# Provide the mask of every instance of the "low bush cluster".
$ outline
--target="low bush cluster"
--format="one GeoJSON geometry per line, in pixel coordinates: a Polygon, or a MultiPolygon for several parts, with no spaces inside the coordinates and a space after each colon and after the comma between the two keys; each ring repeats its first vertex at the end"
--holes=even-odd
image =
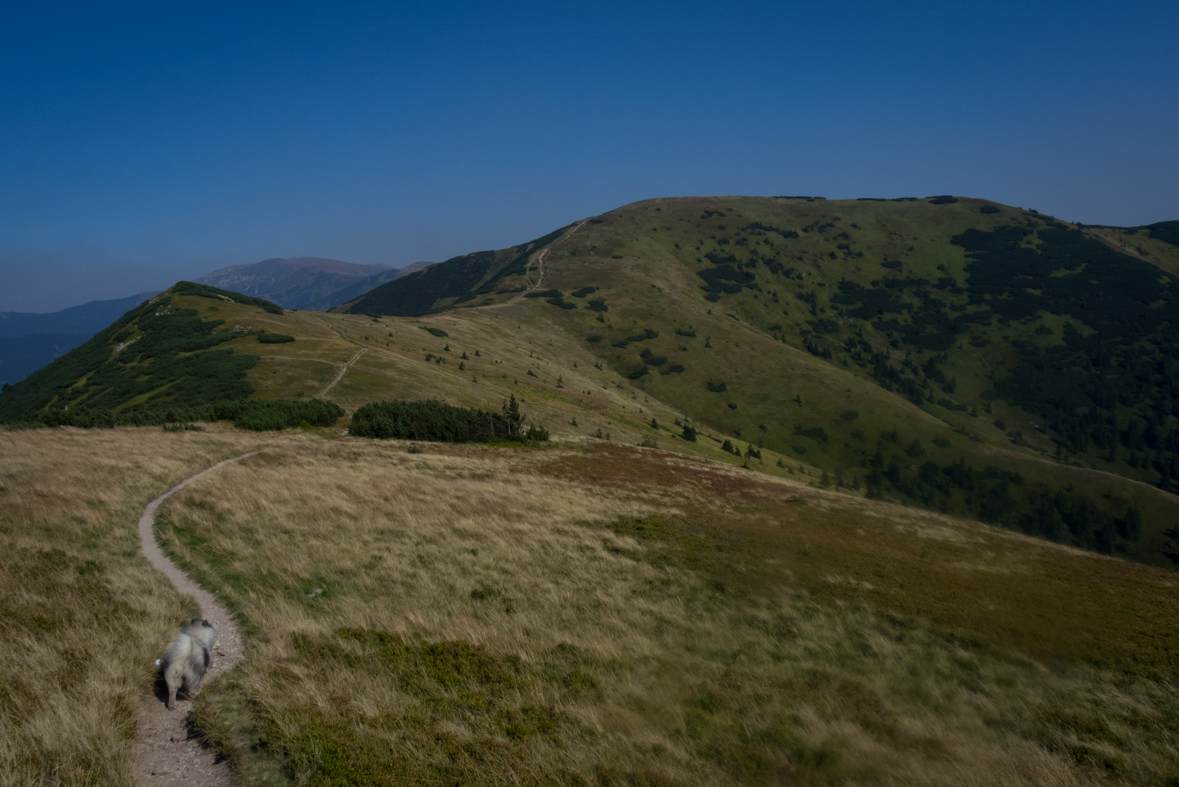
{"type": "Polygon", "coordinates": [[[400,439],[442,442],[536,442],[549,440],[549,433],[536,425],[523,429],[524,416],[520,412],[518,403],[514,396],[505,403],[501,413],[457,407],[435,400],[402,401],[369,403],[359,408],[353,416],[350,433],[355,436],[385,439],[400,439]]]}

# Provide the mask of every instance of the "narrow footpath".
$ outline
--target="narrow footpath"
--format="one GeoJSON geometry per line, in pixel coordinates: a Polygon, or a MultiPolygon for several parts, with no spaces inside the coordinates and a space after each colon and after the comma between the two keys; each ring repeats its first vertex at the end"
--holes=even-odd
{"type": "MultiPolygon", "coordinates": [[[[232,787],[235,782],[227,762],[217,762],[215,753],[202,747],[190,735],[186,721],[193,702],[178,699],[176,709],[166,709],[162,698],[153,694],[141,697],[135,739],[131,746],[133,775],[139,787],[169,787],[187,785],[198,787],[232,787]]],[[[205,682],[232,668],[241,659],[243,648],[241,636],[231,616],[212,594],[201,588],[164,555],[154,536],[153,528],[158,509],[165,500],[194,481],[224,466],[256,455],[258,450],[216,464],[182,482],[148,504],[138,526],[142,549],[151,564],[164,573],[179,591],[195,598],[200,607],[202,617],[213,625],[215,633],[212,664],[205,682]]],[[[161,656],[166,642],[161,642],[159,649],[161,656]]]]}
{"type": "Polygon", "coordinates": [[[348,370],[367,350],[367,347],[358,351],[350,360],[345,363],[343,367],[333,381],[320,391],[315,398],[323,398],[334,386],[340,382],[348,370]]]}

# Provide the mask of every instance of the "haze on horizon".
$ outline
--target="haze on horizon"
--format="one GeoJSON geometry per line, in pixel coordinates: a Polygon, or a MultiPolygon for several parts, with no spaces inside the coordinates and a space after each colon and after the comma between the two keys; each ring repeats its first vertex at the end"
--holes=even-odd
{"type": "Polygon", "coordinates": [[[1132,225],[1179,218],[1179,51],[1170,39],[1179,19],[1175,4],[995,3],[973,7],[928,3],[843,5],[752,3],[599,3],[575,8],[476,3],[327,8],[304,4],[178,7],[123,3],[114,8],[35,4],[7,9],[0,40],[0,311],[41,312],[165,287],[221,267],[277,257],[311,256],[399,266],[523,242],[568,223],[639,199],[696,194],[815,194],[830,198],[959,195],[982,197],[1086,223],[1132,225]]]}

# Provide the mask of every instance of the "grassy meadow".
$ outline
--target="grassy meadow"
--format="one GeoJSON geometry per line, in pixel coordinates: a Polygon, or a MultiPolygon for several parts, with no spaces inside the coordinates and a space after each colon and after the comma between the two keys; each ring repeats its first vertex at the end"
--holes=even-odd
{"type": "Polygon", "coordinates": [[[182,596],[142,558],[135,526],[145,505],[171,486],[218,461],[250,450],[257,440],[251,435],[210,427],[210,432],[164,433],[158,428],[109,430],[33,430],[0,432],[0,785],[123,785],[131,783],[128,743],[134,734],[134,717],[140,696],[149,691],[154,679],[154,662],[180,623],[196,614],[195,604],[182,596]]]}
{"type": "Polygon", "coordinates": [[[229,755],[248,784],[763,784],[1161,784],[1179,776],[1179,694],[1173,682],[1179,651],[1172,627],[1179,609],[1179,584],[1169,572],[1052,545],[981,525],[820,490],[682,456],[600,443],[590,448],[512,449],[282,438],[272,441],[259,456],[192,485],[166,504],[156,527],[168,550],[240,615],[250,645],[239,669],[209,687],[199,709],[199,727],[229,755]]]}

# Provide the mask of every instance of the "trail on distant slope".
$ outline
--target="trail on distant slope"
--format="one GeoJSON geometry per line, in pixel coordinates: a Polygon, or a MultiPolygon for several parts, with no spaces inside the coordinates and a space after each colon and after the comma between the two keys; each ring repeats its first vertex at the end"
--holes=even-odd
{"type": "MultiPolygon", "coordinates": [[[[215,752],[202,748],[195,739],[190,739],[186,722],[191,700],[177,700],[177,707],[169,711],[158,696],[149,695],[141,698],[136,728],[136,737],[131,747],[133,776],[139,787],[166,787],[190,785],[229,787],[234,784],[227,762],[218,762],[215,752]]],[[[200,607],[202,617],[213,625],[215,633],[212,664],[205,681],[233,668],[243,655],[241,636],[230,614],[210,593],[199,586],[164,555],[154,536],[154,524],[157,511],[165,500],[194,481],[225,465],[238,462],[260,452],[254,451],[218,463],[185,480],[148,504],[138,526],[142,550],[151,564],[166,575],[179,591],[195,598],[200,607]]],[[[162,655],[165,643],[161,643],[159,650],[162,655]]]]}
{"type": "Polygon", "coordinates": [[[497,308],[523,300],[528,294],[539,289],[543,281],[545,271],[544,264],[550,251],[555,247],[565,242],[583,226],[587,219],[577,223],[570,232],[540,251],[536,258],[538,273],[537,281],[526,289],[525,291],[510,299],[501,303],[479,308],[497,308]]]}
{"type": "Polygon", "coordinates": [[[317,394],[317,398],[322,398],[341,380],[347,371],[367,350],[367,348],[362,348],[350,360],[345,363],[343,367],[333,381],[329,384],[317,394]]]}

